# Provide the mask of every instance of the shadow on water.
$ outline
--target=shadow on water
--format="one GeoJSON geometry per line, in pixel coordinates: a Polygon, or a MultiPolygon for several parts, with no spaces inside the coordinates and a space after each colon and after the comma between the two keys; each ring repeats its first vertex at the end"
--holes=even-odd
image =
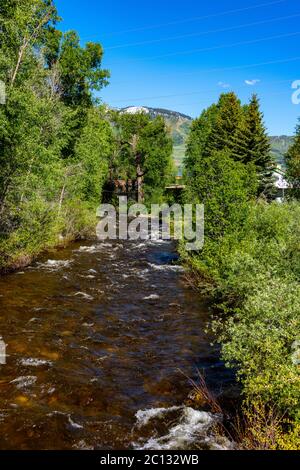
{"type": "Polygon", "coordinates": [[[158,240],[144,242],[76,243],[61,251],[45,256],[26,270],[0,278],[0,334],[7,345],[7,365],[0,365],[0,449],[88,449],[169,448],[188,448],[200,432],[206,436],[212,415],[181,406],[191,390],[186,376],[196,378],[197,369],[204,370],[209,382],[217,394],[231,385],[232,376],[219,360],[218,351],[210,345],[210,339],[204,332],[209,313],[196,292],[187,286],[172,243],[158,240]],[[178,425],[174,431],[174,419],[178,425]]]}

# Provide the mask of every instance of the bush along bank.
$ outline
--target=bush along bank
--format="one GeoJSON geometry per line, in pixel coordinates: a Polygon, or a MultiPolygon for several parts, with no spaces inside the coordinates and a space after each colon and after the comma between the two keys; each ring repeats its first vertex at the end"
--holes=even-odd
{"type": "MultiPolygon", "coordinates": [[[[242,385],[243,401],[243,415],[236,429],[237,438],[243,448],[264,449],[300,449],[300,282],[300,228],[299,224],[300,204],[297,200],[283,203],[268,202],[268,197],[262,197],[262,192],[270,195],[270,180],[264,179],[264,171],[251,159],[247,161],[236,157],[236,138],[241,136],[239,128],[245,125],[244,108],[241,117],[237,100],[230,96],[227,100],[230,104],[224,110],[222,102],[204,113],[192,127],[188,145],[186,178],[189,183],[185,196],[187,201],[195,200],[204,203],[206,211],[205,222],[205,242],[203,250],[198,253],[188,253],[181,246],[181,254],[188,267],[194,283],[202,294],[208,295],[214,302],[217,308],[211,320],[210,327],[221,346],[222,356],[227,366],[237,371],[237,378],[242,385]],[[223,143],[216,139],[211,121],[218,124],[223,143]],[[235,116],[237,120],[236,129],[225,130],[227,124],[234,121],[235,116]],[[225,111],[231,117],[223,121],[225,111]]],[[[260,139],[257,133],[256,138],[239,147],[241,151],[260,139]]],[[[252,133],[260,126],[251,125],[252,133]]]]}

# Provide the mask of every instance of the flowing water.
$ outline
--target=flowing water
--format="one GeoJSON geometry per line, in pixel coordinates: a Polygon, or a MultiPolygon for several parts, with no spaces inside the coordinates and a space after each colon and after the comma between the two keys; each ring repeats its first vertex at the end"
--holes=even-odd
{"type": "Polygon", "coordinates": [[[230,382],[231,376],[224,368],[204,331],[208,315],[207,309],[193,290],[187,285],[172,242],[157,241],[142,242],[97,242],[76,243],[63,250],[49,254],[25,270],[0,278],[0,334],[7,345],[6,365],[0,365],[0,449],[187,449],[195,446],[217,448],[219,444],[212,438],[210,431],[212,424],[221,417],[183,405],[192,388],[187,377],[196,378],[197,369],[204,370],[211,387],[218,393],[230,382]]]}

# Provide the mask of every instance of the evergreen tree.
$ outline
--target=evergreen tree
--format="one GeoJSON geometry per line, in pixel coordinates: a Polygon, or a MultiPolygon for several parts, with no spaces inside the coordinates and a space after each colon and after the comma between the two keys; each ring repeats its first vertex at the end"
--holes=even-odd
{"type": "Polygon", "coordinates": [[[217,105],[217,111],[212,130],[208,139],[207,144],[206,152],[211,152],[215,150],[222,150],[227,149],[232,150],[235,142],[236,133],[242,118],[242,109],[240,101],[234,92],[226,93],[222,94],[221,95],[217,105]]]}
{"type": "Polygon", "coordinates": [[[300,199],[300,118],[299,123],[296,128],[295,140],[293,144],[288,151],[285,157],[287,166],[287,176],[288,180],[292,187],[292,193],[295,198],[300,199]]]}
{"type": "Polygon", "coordinates": [[[232,156],[235,160],[240,161],[245,164],[252,163],[255,165],[259,181],[258,193],[268,197],[272,195],[274,187],[273,184],[274,180],[273,173],[275,165],[271,157],[271,150],[270,141],[265,128],[259,102],[257,95],[253,95],[248,106],[245,107],[242,119],[233,140],[232,151],[232,156]]]}

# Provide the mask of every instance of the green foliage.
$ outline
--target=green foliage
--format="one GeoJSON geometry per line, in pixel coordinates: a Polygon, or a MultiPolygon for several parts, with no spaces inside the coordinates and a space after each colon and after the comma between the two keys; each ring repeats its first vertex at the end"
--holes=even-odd
{"type": "Polygon", "coordinates": [[[102,111],[99,109],[91,109],[88,114],[87,121],[76,144],[75,149],[74,162],[78,169],[75,173],[75,182],[76,193],[79,194],[81,199],[85,201],[90,201],[95,207],[101,199],[102,189],[105,181],[108,177],[109,162],[113,149],[113,137],[110,124],[102,116],[102,111]]]}
{"type": "Polygon", "coordinates": [[[253,95],[248,106],[244,107],[244,112],[235,136],[233,141],[232,152],[233,158],[246,164],[253,163],[257,170],[259,178],[259,195],[263,195],[269,198],[273,193],[274,188],[273,185],[274,182],[273,173],[275,165],[271,157],[271,149],[270,140],[267,135],[263,120],[263,115],[260,110],[259,100],[256,95],[253,95]]]}
{"type": "Polygon", "coordinates": [[[137,185],[138,198],[140,202],[144,200],[148,202],[156,198],[161,198],[164,192],[164,188],[167,182],[174,172],[172,161],[172,141],[165,124],[163,118],[159,116],[153,119],[145,112],[131,114],[121,113],[115,116],[115,132],[117,136],[118,152],[117,158],[113,163],[116,176],[120,176],[126,180],[136,181],[137,185]]]}
{"type": "Polygon", "coordinates": [[[297,125],[296,131],[296,135],[294,141],[292,145],[289,149],[285,157],[287,166],[287,177],[293,188],[292,192],[294,197],[300,200],[300,124],[297,125]]]}
{"type": "Polygon", "coordinates": [[[235,144],[236,133],[242,118],[242,109],[240,101],[234,93],[231,92],[226,94],[221,94],[218,104],[213,125],[207,143],[207,151],[210,152],[216,150],[222,150],[227,149],[232,150],[235,144]]]}
{"type": "Polygon", "coordinates": [[[274,165],[271,158],[270,150],[270,142],[263,123],[263,116],[260,110],[257,96],[253,96],[248,106],[243,107],[235,94],[233,92],[221,95],[217,105],[213,105],[203,111],[200,117],[193,122],[187,144],[185,164],[187,183],[194,177],[195,166],[201,165],[201,161],[210,158],[214,160],[213,154],[217,151],[226,151],[229,157],[236,162],[240,162],[248,167],[251,175],[257,183],[257,193],[269,198],[273,189],[273,174],[274,165]]]}
{"type": "Polygon", "coordinates": [[[60,85],[62,97],[65,104],[71,106],[90,106],[92,103],[92,90],[99,90],[108,83],[107,79],[109,75],[108,71],[101,69],[101,64],[103,53],[101,45],[94,43],[88,43],[84,49],[80,45],[80,39],[76,32],[71,31],[64,34],[60,49],[55,64],[52,60],[52,67],[57,66],[58,72],[60,79],[60,85]]]}
{"type": "Polygon", "coordinates": [[[300,289],[298,283],[289,279],[279,278],[270,279],[266,276],[256,283],[255,288],[245,299],[241,308],[235,310],[233,315],[222,325],[224,329],[219,338],[223,345],[223,356],[228,363],[233,366],[238,365],[238,374],[244,384],[244,392],[249,400],[261,399],[265,403],[274,403],[283,411],[287,411],[292,416],[300,418],[300,403],[299,394],[300,380],[299,365],[292,362],[292,345],[298,338],[298,333],[300,329],[300,289]]]}
{"type": "Polygon", "coordinates": [[[202,158],[207,155],[208,141],[211,135],[215,123],[216,117],[218,110],[216,105],[212,105],[212,106],[202,112],[201,116],[193,121],[190,134],[187,140],[186,157],[184,162],[186,170],[188,177],[193,177],[195,165],[201,162],[202,158]]]}
{"type": "Polygon", "coordinates": [[[255,169],[232,160],[229,151],[215,151],[208,157],[203,157],[200,161],[196,163],[193,169],[193,176],[186,191],[186,201],[192,201],[204,204],[206,216],[205,217],[205,233],[209,240],[214,240],[222,236],[229,231],[240,229],[247,218],[249,198],[254,194],[256,188],[252,185],[255,180],[255,169]]]}
{"type": "Polygon", "coordinates": [[[57,234],[61,227],[61,222],[57,217],[57,213],[54,207],[51,209],[47,203],[41,198],[37,197],[34,199],[25,203],[21,203],[17,209],[12,206],[9,209],[9,220],[6,221],[6,234],[1,226],[0,245],[0,270],[12,267],[17,267],[25,261],[25,264],[44,249],[57,243],[57,234]]]}
{"type": "Polygon", "coordinates": [[[55,245],[63,237],[75,237],[90,228],[91,219],[87,215],[88,211],[94,211],[101,199],[103,180],[107,177],[108,163],[112,147],[112,133],[103,111],[94,107],[92,96],[93,90],[100,90],[107,82],[108,72],[101,68],[103,52],[99,44],[88,43],[85,47],[81,47],[76,32],[63,34],[55,28],[59,19],[52,0],[1,1],[1,16],[0,79],[5,82],[7,94],[6,104],[0,107],[0,269],[17,264],[17,258],[30,258],[48,246],[55,245]]]}
{"type": "Polygon", "coordinates": [[[300,376],[299,364],[300,298],[299,282],[300,274],[300,246],[299,242],[300,230],[299,224],[300,206],[296,203],[276,204],[257,203],[250,206],[248,218],[243,231],[227,233],[223,238],[216,241],[207,240],[203,252],[188,260],[192,266],[200,289],[205,287],[218,303],[219,313],[213,317],[213,330],[222,346],[223,357],[228,366],[236,368],[238,377],[242,383],[245,399],[248,405],[259,402],[270,408],[275,408],[281,414],[287,413],[292,420],[300,420],[300,403],[299,398],[300,376]],[[207,281],[208,285],[203,283],[203,278],[207,281]]]}
{"type": "MultiPolygon", "coordinates": [[[[186,162],[186,202],[203,202],[205,207],[205,245],[200,253],[186,254],[183,247],[182,254],[189,265],[198,288],[215,300],[218,309],[212,320],[212,328],[222,347],[222,355],[227,365],[234,368],[243,387],[246,415],[250,417],[248,439],[252,446],[254,442],[275,448],[299,447],[299,441],[293,437],[300,421],[300,369],[300,291],[299,287],[300,269],[300,207],[298,203],[268,204],[262,200],[254,201],[254,195],[263,193],[267,198],[272,187],[270,147],[256,95],[247,107],[242,108],[234,94],[221,95],[218,105],[209,108],[193,123],[187,146],[186,162]],[[263,422],[255,410],[258,403],[268,413],[274,409],[282,415],[286,413],[290,420],[285,428],[278,422],[263,422]],[[268,429],[273,429],[276,434],[271,444],[269,438],[261,439],[266,429],[266,423],[268,429]]],[[[287,156],[288,174],[297,189],[299,142],[297,137],[287,156]]]]}

